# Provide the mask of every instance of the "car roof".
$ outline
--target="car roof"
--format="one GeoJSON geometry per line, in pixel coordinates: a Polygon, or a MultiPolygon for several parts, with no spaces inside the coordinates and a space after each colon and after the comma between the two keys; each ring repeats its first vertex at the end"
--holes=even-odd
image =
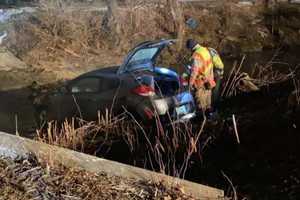
{"type": "Polygon", "coordinates": [[[117,72],[119,68],[119,66],[114,66],[110,67],[107,67],[99,69],[94,70],[83,74],[76,78],[92,77],[98,77],[109,76],[116,75],[117,72]]]}

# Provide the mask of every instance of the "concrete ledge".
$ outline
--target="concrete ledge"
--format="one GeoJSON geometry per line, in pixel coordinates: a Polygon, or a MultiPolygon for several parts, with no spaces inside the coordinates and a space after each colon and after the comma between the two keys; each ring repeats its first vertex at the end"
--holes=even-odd
{"type": "Polygon", "coordinates": [[[49,145],[20,137],[1,132],[0,133],[0,156],[10,157],[14,158],[18,156],[25,156],[31,153],[35,155],[41,160],[64,165],[65,167],[77,168],[96,173],[101,172],[107,173],[109,175],[148,181],[159,182],[161,181],[170,186],[178,184],[182,187],[186,193],[203,200],[220,199],[224,199],[224,191],[210,187],[172,177],[131,166],[99,158],[85,154],[54,146],[49,145]]]}

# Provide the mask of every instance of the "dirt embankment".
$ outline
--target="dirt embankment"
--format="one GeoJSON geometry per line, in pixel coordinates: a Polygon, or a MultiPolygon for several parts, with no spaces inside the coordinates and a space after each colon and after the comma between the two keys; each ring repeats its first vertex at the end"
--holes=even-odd
{"type": "MultiPolygon", "coordinates": [[[[286,3],[276,4],[269,8],[259,5],[240,4],[235,1],[222,1],[210,4],[194,3],[183,3],[178,6],[170,1],[166,1],[141,3],[137,1],[124,1],[117,6],[107,11],[105,6],[101,4],[93,7],[102,9],[94,9],[89,5],[87,10],[82,4],[58,3],[46,1],[40,1],[39,7],[36,12],[26,16],[16,23],[10,30],[5,46],[19,59],[28,65],[31,69],[22,77],[31,81],[35,80],[43,84],[73,78],[78,75],[89,70],[105,66],[120,64],[127,52],[139,42],[161,38],[179,38],[182,46],[166,52],[164,62],[165,66],[180,66],[186,61],[185,56],[189,54],[182,47],[186,38],[193,38],[206,45],[216,48],[224,56],[237,56],[243,53],[260,51],[282,45],[290,46],[300,44],[299,35],[300,26],[297,20],[300,13],[299,5],[286,3]],[[191,29],[187,24],[190,18],[196,21],[197,26],[191,29]]],[[[2,86],[9,85],[7,81],[3,81],[2,86]]],[[[16,76],[13,80],[19,79],[16,72],[16,76]]],[[[26,80],[23,85],[27,85],[26,80]]]]}

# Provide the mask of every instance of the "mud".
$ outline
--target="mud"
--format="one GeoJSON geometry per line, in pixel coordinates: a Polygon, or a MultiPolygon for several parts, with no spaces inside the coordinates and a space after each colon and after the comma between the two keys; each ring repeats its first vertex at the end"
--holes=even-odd
{"type": "Polygon", "coordinates": [[[203,173],[207,174],[210,183],[214,182],[218,184],[221,177],[220,171],[224,171],[227,176],[231,177],[242,198],[246,196],[249,199],[299,199],[299,186],[298,181],[300,177],[299,170],[299,153],[298,149],[299,143],[299,127],[300,123],[299,119],[300,113],[295,113],[291,115],[287,114],[286,108],[288,91],[282,91],[265,89],[265,91],[255,94],[237,97],[224,104],[226,108],[223,112],[224,118],[228,120],[225,129],[221,130],[221,136],[205,156],[204,163],[204,171],[198,174],[200,178],[203,173]],[[237,118],[238,128],[241,144],[237,144],[232,127],[231,114],[235,114],[237,118]],[[209,179],[215,175],[215,180],[209,179]]]}
{"type": "Polygon", "coordinates": [[[0,108],[0,125],[2,131],[6,131],[12,133],[16,133],[16,128],[21,135],[34,132],[36,127],[34,117],[34,109],[29,99],[30,90],[25,88],[26,89],[22,89],[12,90],[4,92],[0,92],[1,105],[0,108]]]}

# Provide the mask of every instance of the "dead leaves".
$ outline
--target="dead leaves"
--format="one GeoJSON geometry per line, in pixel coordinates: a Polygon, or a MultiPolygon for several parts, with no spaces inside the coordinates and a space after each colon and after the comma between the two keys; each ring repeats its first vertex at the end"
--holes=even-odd
{"type": "Polygon", "coordinates": [[[183,188],[179,187],[169,188],[162,183],[156,183],[139,181],[131,179],[126,179],[118,177],[113,177],[103,173],[98,174],[72,169],[68,169],[60,166],[50,167],[46,163],[45,165],[37,164],[36,162],[26,160],[14,162],[3,159],[0,158],[0,200],[4,199],[21,199],[52,200],[56,199],[67,200],[80,200],[91,199],[95,200],[106,199],[110,200],[120,199],[141,200],[145,199],[162,200],[183,200],[192,199],[191,197],[185,194],[183,188]]]}

